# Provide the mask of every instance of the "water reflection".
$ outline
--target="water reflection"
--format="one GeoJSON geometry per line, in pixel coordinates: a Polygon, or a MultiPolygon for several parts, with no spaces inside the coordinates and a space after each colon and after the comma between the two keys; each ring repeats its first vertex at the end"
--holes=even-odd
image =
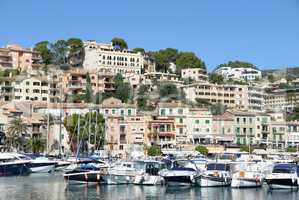
{"type": "Polygon", "coordinates": [[[47,199],[56,200],[96,199],[104,200],[149,199],[178,200],[195,200],[199,199],[206,200],[268,200],[299,200],[299,192],[297,191],[284,190],[270,191],[265,187],[257,189],[242,189],[218,188],[179,187],[151,186],[118,185],[101,186],[97,185],[77,185],[67,186],[64,182],[61,175],[46,175],[31,175],[28,177],[5,177],[0,178],[0,199],[6,200],[10,199],[41,200],[47,199]]]}

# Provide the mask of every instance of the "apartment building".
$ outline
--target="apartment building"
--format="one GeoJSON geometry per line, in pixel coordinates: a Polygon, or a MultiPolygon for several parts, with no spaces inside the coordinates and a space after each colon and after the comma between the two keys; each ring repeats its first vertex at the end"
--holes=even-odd
{"type": "Polygon", "coordinates": [[[286,146],[287,136],[288,138],[287,129],[288,129],[284,114],[280,112],[276,113],[275,112],[271,113],[267,113],[271,116],[271,120],[270,131],[271,131],[270,135],[272,146],[278,148],[282,148],[286,146]]]}
{"type": "Polygon", "coordinates": [[[272,144],[271,129],[271,123],[272,123],[271,119],[271,115],[270,115],[267,113],[256,113],[255,120],[256,127],[255,138],[256,144],[259,144],[268,146],[272,144]]]}
{"type": "Polygon", "coordinates": [[[257,130],[255,114],[253,113],[242,111],[227,111],[227,112],[232,114],[234,119],[232,128],[233,128],[235,139],[234,143],[242,145],[257,144],[256,137],[257,130]]]}
{"type": "Polygon", "coordinates": [[[205,69],[199,68],[185,68],[187,69],[182,69],[181,72],[181,78],[186,79],[186,80],[190,79],[196,82],[206,82],[208,79],[207,71],[205,69]]]}
{"type": "Polygon", "coordinates": [[[114,77],[115,76],[110,73],[101,73],[95,70],[87,71],[88,70],[76,69],[74,70],[70,70],[66,72],[62,75],[63,89],[65,93],[70,95],[81,94],[85,93],[86,88],[87,84],[87,77],[89,74],[90,81],[90,85],[95,96],[97,93],[101,93],[109,91],[114,91],[115,89],[114,81],[114,77]]]}
{"type": "Polygon", "coordinates": [[[134,52],[131,50],[125,49],[123,50],[113,47],[112,43],[106,44],[101,44],[94,41],[85,41],[84,44],[85,53],[85,57],[83,65],[84,69],[91,70],[98,70],[99,72],[110,73],[114,74],[121,73],[125,77],[131,74],[141,74],[141,69],[143,69],[144,63],[144,55],[140,52],[134,52]]]}
{"type": "Polygon", "coordinates": [[[185,105],[180,102],[173,102],[169,103],[160,103],[158,107],[159,107],[159,117],[164,117],[167,119],[174,119],[174,126],[176,134],[176,145],[186,144],[207,143],[212,143],[211,138],[213,138],[212,127],[212,116],[209,110],[205,109],[191,108],[185,105]]]}
{"type": "Polygon", "coordinates": [[[179,76],[175,74],[158,72],[148,72],[150,73],[145,73],[140,76],[140,82],[141,84],[150,86],[151,90],[156,89],[154,86],[160,83],[170,83],[176,85],[177,87],[181,87],[182,86],[184,82],[179,80],[179,76]]]}
{"type": "Polygon", "coordinates": [[[299,102],[299,93],[298,89],[290,89],[286,90],[282,89],[278,89],[271,92],[268,92],[265,96],[265,108],[266,110],[275,111],[287,111],[285,112],[291,111],[296,107],[299,102]]]}
{"type": "Polygon", "coordinates": [[[234,123],[234,118],[233,114],[229,112],[226,112],[220,115],[213,115],[213,122],[212,120],[213,126],[212,131],[215,135],[216,143],[223,144],[230,144],[234,142],[235,140],[235,136],[233,127],[234,123]]]}
{"type": "Polygon", "coordinates": [[[291,121],[293,122],[288,122],[287,125],[287,141],[286,139],[287,146],[298,147],[299,143],[299,121],[291,121]]]}
{"type": "Polygon", "coordinates": [[[27,49],[22,47],[18,45],[8,45],[4,48],[0,48],[0,68],[12,68],[19,69],[22,71],[30,70],[35,68],[39,68],[42,59],[39,53],[34,51],[31,49],[27,49]]]}
{"type": "Polygon", "coordinates": [[[215,70],[215,73],[217,73],[221,75],[227,80],[231,79],[235,80],[252,81],[263,78],[262,77],[262,74],[260,70],[253,68],[246,68],[240,67],[236,68],[228,67],[220,67],[215,70]]]}
{"type": "Polygon", "coordinates": [[[247,86],[243,85],[220,85],[208,83],[193,83],[195,84],[190,84],[183,87],[187,99],[192,101],[196,101],[196,99],[201,99],[211,103],[214,104],[220,103],[230,108],[234,108],[247,109],[248,107],[248,97],[247,86]]]}
{"type": "Polygon", "coordinates": [[[15,77],[5,77],[1,79],[2,81],[0,85],[1,89],[1,95],[0,99],[3,101],[32,101],[51,102],[53,103],[58,101],[60,98],[60,93],[54,80],[47,76],[17,76],[15,77]]]}

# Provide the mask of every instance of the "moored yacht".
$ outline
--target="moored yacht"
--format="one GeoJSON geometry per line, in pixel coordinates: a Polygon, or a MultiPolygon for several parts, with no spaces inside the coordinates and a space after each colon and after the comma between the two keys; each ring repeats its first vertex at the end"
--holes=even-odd
{"type": "Polygon", "coordinates": [[[281,164],[275,164],[273,168],[272,173],[270,174],[266,177],[266,181],[270,189],[298,189],[299,185],[299,180],[298,176],[299,172],[299,166],[295,165],[297,164],[289,163],[283,163],[285,164],[279,163],[281,164]]]}
{"type": "Polygon", "coordinates": [[[160,176],[160,174],[161,170],[166,169],[166,164],[162,162],[153,160],[141,160],[139,161],[135,161],[134,164],[135,169],[136,167],[137,173],[137,174],[134,179],[134,184],[141,185],[159,185],[164,184],[164,180],[162,176],[160,176]]]}
{"type": "Polygon", "coordinates": [[[21,160],[16,158],[16,157],[9,153],[0,153],[0,177],[3,176],[14,176],[27,175],[31,173],[31,171],[29,167],[29,161],[25,160],[21,160]]]}
{"type": "Polygon", "coordinates": [[[69,166],[69,170],[63,174],[63,176],[67,184],[93,183],[96,184],[105,183],[105,181],[103,177],[103,175],[107,174],[107,170],[108,166],[105,162],[97,160],[83,160],[69,166]]]}
{"type": "Polygon", "coordinates": [[[199,176],[199,172],[196,165],[192,161],[188,160],[175,160],[177,161],[173,161],[171,167],[167,170],[165,170],[161,171],[161,175],[164,179],[167,185],[174,185],[172,186],[181,185],[193,185],[197,183],[197,179],[199,176]]]}
{"type": "Polygon", "coordinates": [[[233,174],[232,176],[231,187],[236,188],[244,188],[261,187],[263,183],[264,177],[265,176],[261,173],[261,169],[258,163],[247,162],[244,162],[240,163],[235,163],[232,168],[233,174]]]}
{"type": "Polygon", "coordinates": [[[229,186],[231,183],[230,164],[228,163],[211,162],[213,163],[208,163],[207,166],[206,171],[202,172],[200,177],[198,183],[201,187],[210,187],[225,186],[229,186]]]}
{"type": "Polygon", "coordinates": [[[132,162],[119,162],[121,163],[116,163],[114,166],[110,167],[107,169],[107,173],[102,175],[104,180],[105,184],[128,184],[133,183],[135,176],[137,172],[132,162]]]}

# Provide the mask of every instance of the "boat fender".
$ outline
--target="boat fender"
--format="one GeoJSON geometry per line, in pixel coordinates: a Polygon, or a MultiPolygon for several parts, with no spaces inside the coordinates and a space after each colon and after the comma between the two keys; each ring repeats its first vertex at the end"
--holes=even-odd
{"type": "Polygon", "coordinates": [[[261,181],[259,176],[255,176],[257,177],[255,179],[256,183],[260,183],[261,181]]]}
{"type": "Polygon", "coordinates": [[[85,177],[85,181],[88,181],[88,175],[86,174],[83,176],[85,177]]]}
{"type": "Polygon", "coordinates": [[[97,180],[100,180],[100,176],[101,175],[97,174],[97,180]]]}
{"type": "Polygon", "coordinates": [[[191,174],[190,179],[193,184],[195,180],[194,181],[194,176],[192,175],[191,174]]]}

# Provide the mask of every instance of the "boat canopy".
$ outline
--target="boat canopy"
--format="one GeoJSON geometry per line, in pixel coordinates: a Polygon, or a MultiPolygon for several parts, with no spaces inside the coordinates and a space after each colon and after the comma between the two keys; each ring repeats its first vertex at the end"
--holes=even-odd
{"type": "Polygon", "coordinates": [[[210,163],[208,164],[207,165],[207,170],[214,170],[225,171],[229,171],[230,169],[230,165],[225,163],[210,163]]]}
{"type": "Polygon", "coordinates": [[[298,171],[298,166],[294,165],[296,164],[285,163],[283,164],[277,164],[273,167],[273,171],[271,172],[276,173],[293,173],[297,171],[298,171]]]}

